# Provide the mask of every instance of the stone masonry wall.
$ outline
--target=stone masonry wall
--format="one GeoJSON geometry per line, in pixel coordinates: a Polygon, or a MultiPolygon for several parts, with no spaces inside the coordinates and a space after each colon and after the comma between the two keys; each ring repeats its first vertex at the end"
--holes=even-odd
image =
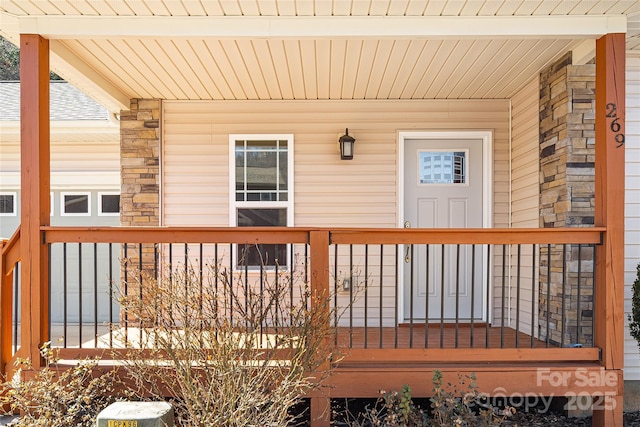
{"type": "MultiPolygon", "coordinates": [[[[570,53],[541,73],[540,84],[540,226],[546,228],[573,227],[590,227],[594,225],[595,95],[595,68],[594,64],[572,65],[570,53]]],[[[552,245],[549,252],[547,246],[540,246],[540,274],[539,335],[542,340],[549,339],[551,343],[568,345],[578,343],[592,345],[593,248],[574,245],[552,245]]]]}

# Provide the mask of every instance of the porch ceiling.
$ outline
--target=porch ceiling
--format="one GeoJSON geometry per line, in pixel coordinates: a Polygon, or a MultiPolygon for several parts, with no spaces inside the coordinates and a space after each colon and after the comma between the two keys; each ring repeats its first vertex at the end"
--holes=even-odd
{"type": "Polygon", "coordinates": [[[509,98],[537,72],[569,50],[574,50],[574,59],[583,60],[592,56],[595,38],[607,32],[627,32],[627,49],[640,51],[640,2],[633,0],[572,1],[542,0],[269,0],[206,1],[197,0],[0,0],[0,33],[17,44],[20,33],[39,33],[50,39],[52,69],[113,111],[128,108],[129,98],[200,99],[232,100],[253,99],[456,99],[509,98]]]}

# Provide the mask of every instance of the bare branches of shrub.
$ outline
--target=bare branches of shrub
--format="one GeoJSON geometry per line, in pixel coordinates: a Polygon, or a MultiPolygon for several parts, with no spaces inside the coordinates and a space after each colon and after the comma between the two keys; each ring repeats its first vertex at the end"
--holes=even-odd
{"type": "Polygon", "coordinates": [[[52,427],[75,426],[95,426],[97,416],[99,412],[117,399],[115,375],[112,370],[101,374],[95,371],[99,361],[92,359],[79,360],[72,368],[67,365],[59,366],[57,351],[51,347],[51,343],[46,342],[41,349],[41,353],[46,362],[45,367],[32,373],[29,378],[24,379],[24,372],[32,369],[31,361],[20,358],[15,365],[19,368],[14,378],[0,385],[0,404],[8,405],[12,413],[20,413],[20,418],[13,426],[37,426],[52,427]]]}
{"type": "Polygon", "coordinates": [[[185,426],[284,426],[293,420],[288,410],[310,390],[318,388],[330,371],[331,361],[339,357],[331,343],[335,332],[331,322],[334,315],[329,295],[320,294],[312,295],[304,274],[284,268],[262,268],[255,270],[232,271],[215,263],[201,267],[199,262],[197,267],[187,265],[165,266],[157,278],[146,272],[131,275],[138,281],[127,287],[141,290],[122,297],[123,317],[127,319],[126,345],[131,349],[126,366],[129,378],[138,394],[160,399],[172,396],[178,424],[185,426]]]}

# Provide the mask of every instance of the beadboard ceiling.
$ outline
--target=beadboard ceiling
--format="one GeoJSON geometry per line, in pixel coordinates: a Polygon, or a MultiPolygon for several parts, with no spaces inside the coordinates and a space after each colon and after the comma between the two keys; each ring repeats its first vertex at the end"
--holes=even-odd
{"type": "Polygon", "coordinates": [[[18,44],[20,33],[39,33],[50,39],[52,69],[113,111],[127,108],[129,98],[242,100],[251,99],[468,99],[509,98],[542,69],[572,49],[576,61],[588,61],[593,55],[594,40],[604,33],[627,31],[627,50],[640,50],[640,2],[636,0],[605,1],[585,0],[157,0],[0,0],[0,34],[18,44]]]}

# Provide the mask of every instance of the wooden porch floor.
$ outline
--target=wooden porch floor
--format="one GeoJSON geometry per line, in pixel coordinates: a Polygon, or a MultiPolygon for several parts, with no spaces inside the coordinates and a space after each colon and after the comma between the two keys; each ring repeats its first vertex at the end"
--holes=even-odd
{"type": "MultiPolygon", "coordinates": [[[[467,324],[454,325],[446,324],[441,328],[440,323],[430,324],[426,328],[423,322],[422,324],[406,325],[401,325],[396,328],[392,327],[368,327],[366,331],[364,327],[352,328],[339,328],[337,342],[341,347],[352,348],[382,348],[386,349],[395,348],[532,348],[543,348],[547,346],[546,342],[534,338],[532,343],[531,336],[522,332],[516,333],[515,329],[508,327],[494,327],[483,324],[473,324],[473,334],[471,325],[467,324]]],[[[549,347],[556,347],[550,343],[549,347]]]]}
{"type": "MultiPolygon", "coordinates": [[[[508,327],[488,327],[484,324],[473,324],[473,332],[470,324],[460,324],[457,329],[455,325],[445,324],[442,328],[439,324],[430,324],[426,329],[425,324],[403,325],[396,327],[368,327],[365,334],[365,327],[355,327],[351,329],[344,327],[338,328],[337,342],[341,348],[367,349],[450,348],[543,348],[547,346],[545,342],[535,338],[532,345],[531,336],[522,332],[516,333],[515,329],[508,327]]],[[[98,348],[121,347],[115,342],[125,334],[123,327],[113,331],[111,341],[109,327],[105,325],[99,325],[97,329],[97,340],[95,336],[96,328],[91,324],[83,324],[81,329],[78,324],[67,324],[66,335],[62,325],[51,325],[51,339],[53,346],[64,347],[64,342],[68,348],[98,348]]],[[[130,340],[136,341],[141,332],[138,328],[130,327],[126,334],[130,340]]],[[[553,343],[549,347],[557,347],[553,343]]]]}

